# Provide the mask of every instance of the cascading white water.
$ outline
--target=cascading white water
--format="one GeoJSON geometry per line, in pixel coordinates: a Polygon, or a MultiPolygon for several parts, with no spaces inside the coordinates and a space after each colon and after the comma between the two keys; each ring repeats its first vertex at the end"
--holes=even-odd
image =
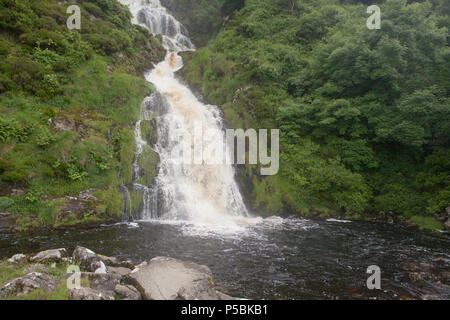
{"type": "MultiPolygon", "coordinates": [[[[159,171],[154,185],[150,187],[135,183],[134,189],[144,195],[141,219],[184,220],[201,223],[224,224],[237,223],[248,214],[234,176],[234,168],[230,165],[187,164],[181,159],[174,159],[173,150],[186,141],[178,139],[180,133],[195,137],[195,131],[199,124],[204,132],[208,130],[222,130],[222,121],[218,107],[201,103],[190,90],[175,78],[175,72],[183,67],[182,59],[177,53],[195,49],[184,26],[180,23],[160,4],[159,0],[118,0],[123,4],[128,5],[133,15],[133,22],[147,27],[154,35],[162,35],[164,48],[168,51],[167,58],[146,75],[146,79],[154,85],[158,92],[149,97],[144,101],[140,119],[137,123],[135,132],[137,148],[136,158],[133,168],[133,176],[138,177],[142,169],[138,166],[138,160],[144,149],[149,147],[141,133],[141,122],[148,119],[148,112],[158,112],[158,141],[154,148],[160,157],[159,171]]],[[[210,141],[215,150],[225,150],[225,141],[220,139],[210,141]]],[[[183,146],[194,150],[194,145],[183,146]]]]}

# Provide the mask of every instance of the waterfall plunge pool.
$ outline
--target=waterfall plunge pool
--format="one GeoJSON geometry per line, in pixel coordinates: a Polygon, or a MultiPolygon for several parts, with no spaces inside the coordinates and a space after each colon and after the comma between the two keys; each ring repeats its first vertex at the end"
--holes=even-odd
{"type": "Polygon", "coordinates": [[[21,234],[0,234],[0,245],[1,259],[19,252],[30,253],[63,246],[72,251],[76,245],[84,246],[102,254],[140,262],[159,256],[167,256],[206,265],[212,269],[217,288],[230,295],[250,299],[396,299],[436,297],[450,299],[450,280],[447,274],[450,269],[450,238],[444,234],[434,234],[382,223],[362,222],[316,221],[297,219],[274,218],[260,219],[255,223],[246,226],[218,227],[180,222],[143,222],[105,226],[82,230],[77,229],[21,234]],[[366,271],[369,265],[379,265],[382,275],[381,290],[369,291],[366,286],[368,275],[366,271]]]}

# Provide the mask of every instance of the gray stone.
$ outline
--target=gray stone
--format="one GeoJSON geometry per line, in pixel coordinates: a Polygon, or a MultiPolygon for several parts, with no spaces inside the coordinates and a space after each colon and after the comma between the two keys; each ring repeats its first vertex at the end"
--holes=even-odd
{"type": "Polygon", "coordinates": [[[142,300],[142,296],[140,292],[134,287],[130,285],[120,285],[120,284],[115,287],[115,293],[123,300],[142,300]]]}
{"type": "Polygon", "coordinates": [[[27,257],[23,254],[15,254],[9,259],[7,261],[14,264],[22,264],[26,262],[27,261],[27,257]]]}
{"type": "Polygon", "coordinates": [[[41,288],[48,292],[51,292],[57,289],[58,284],[58,280],[53,278],[46,274],[34,272],[23,277],[17,278],[9,281],[0,288],[0,297],[4,298],[10,296],[25,295],[36,289],[41,288]]]}
{"type": "Polygon", "coordinates": [[[131,269],[122,267],[112,267],[108,266],[107,269],[107,273],[120,274],[118,275],[125,276],[131,273],[132,271],[131,269]]]}
{"type": "Polygon", "coordinates": [[[153,259],[147,264],[135,269],[127,278],[131,281],[141,293],[146,300],[173,300],[177,299],[188,300],[218,300],[220,298],[215,289],[211,271],[208,267],[189,262],[185,262],[167,257],[158,257],[153,259]]]}
{"type": "Polygon", "coordinates": [[[97,290],[91,288],[81,287],[83,288],[75,289],[70,289],[68,292],[68,296],[69,300],[115,300],[115,297],[114,292],[103,291],[97,290]]]}
{"type": "Polygon", "coordinates": [[[114,291],[116,286],[116,285],[120,284],[120,282],[122,278],[122,276],[117,274],[100,274],[95,274],[91,279],[91,283],[90,287],[93,289],[104,291],[114,291]]]}
{"type": "Polygon", "coordinates": [[[30,258],[30,261],[33,262],[49,263],[50,262],[62,262],[62,259],[67,256],[67,250],[63,248],[59,248],[61,249],[56,249],[48,250],[40,252],[36,255],[30,258]]]}

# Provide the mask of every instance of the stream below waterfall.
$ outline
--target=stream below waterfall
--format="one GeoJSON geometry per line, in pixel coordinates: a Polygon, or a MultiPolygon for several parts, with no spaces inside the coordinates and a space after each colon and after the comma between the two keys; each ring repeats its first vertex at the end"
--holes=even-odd
{"type": "Polygon", "coordinates": [[[215,227],[179,222],[143,222],[99,227],[82,230],[78,229],[19,234],[0,234],[0,258],[8,257],[18,252],[30,253],[57,247],[64,247],[71,251],[75,246],[80,245],[105,255],[134,260],[139,262],[159,256],[167,256],[206,265],[212,270],[217,287],[227,294],[250,299],[390,299],[423,298],[427,295],[450,299],[450,281],[448,273],[450,269],[450,239],[448,235],[429,233],[386,223],[317,221],[293,219],[269,218],[259,219],[254,225],[242,227],[215,227]],[[381,290],[369,291],[366,286],[366,268],[371,265],[378,265],[381,269],[381,290]]]}

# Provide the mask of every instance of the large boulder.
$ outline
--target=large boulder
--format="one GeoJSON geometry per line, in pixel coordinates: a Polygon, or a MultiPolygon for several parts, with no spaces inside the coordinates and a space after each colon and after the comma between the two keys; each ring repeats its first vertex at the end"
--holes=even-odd
{"type": "Polygon", "coordinates": [[[30,258],[30,261],[33,262],[47,263],[52,262],[62,262],[63,258],[67,257],[67,253],[66,249],[62,248],[58,249],[55,249],[43,251],[30,258]]]}
{"type": "Polygon", "coordinates": [[[58,285],[59,281],[46,274],[34,272],[23,277],[17,278],[9,281],[0,288],[0,297],[4,298],[10,296],[25,295],[36,289],[42,288],[44,290],[48,292],[55,291],[58,285]]]}
{"type": "Polygon", "coordinates": [[[146,265],[144,264],[134,270],[127,278],[131,281],[141,293],[144,299],[149,300],[174,300],[178,299],[187,300],[219,300],[220,298],[215,289],[212,274],[208,267],[189,262],[185,262],[167,257],[158,257],[153,259],[146,265]]]}
{"type": "Polygon", "coordinates": [[[71,300],[115,300],[115,297],[114,292],[96,290],[91,288],[81,287],[83,288],[75,289],[70,289],[68,292],[68,299],[71,300]]]}

